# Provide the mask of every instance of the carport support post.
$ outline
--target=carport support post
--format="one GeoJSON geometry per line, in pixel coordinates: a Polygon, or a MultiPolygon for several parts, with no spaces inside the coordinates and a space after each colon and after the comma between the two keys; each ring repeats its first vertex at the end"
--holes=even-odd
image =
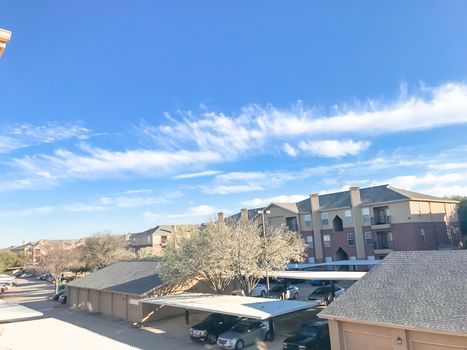
{"type": "Polygon", "coordinates": [[[189,309],[185,308],[185,318],[186,324],[189,324],[189,309]]]}
{"type": "Polygon", "coordinates": [[[334,280],[331,280],[330,289],[331,287],[331,300],[329,301],[333,301],[335,297],[335,289],[334,280]]]}
{"type": "Polygon", "coordinates": [[[273,318],[271,318],[267,321],[269,321],[269,325],[270,339],[271,342],[274,341],[274,332],[275,334],[274,325],[273,318]]]}

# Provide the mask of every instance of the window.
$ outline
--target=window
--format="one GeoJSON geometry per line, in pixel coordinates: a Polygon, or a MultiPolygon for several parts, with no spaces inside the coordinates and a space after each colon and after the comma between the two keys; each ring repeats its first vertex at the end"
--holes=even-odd
{"type": "Polygon", "coordinates": [[[369,207],[365,207],[363,208],[362,209],[362,215],[363,223],[365,224],[369,224],[370,222],[370,211],[369,207]]]}
{"type": "Polygon", "coordinates": [[[347,241],[349,246],[351,246],[355,245],[355,233],[348,233],[347,236],[347,241]]]}
{"type": "Polygon", "coordinates": [[[297,232],[298,230],[297,220],[296,217],[289,217],[287,218],[286,219],[286,226],[292,231],[293,231],[297,232]]]}
{"type": "Polygon", "coordinates": [[[332,262],[333,260],[332,256],[326,256],[325,258],[325,262],[332,262]]]}
{"type": "Polygon", "coordinates": [[[375,256],[368,256],[367,259],[370,260],[375,260],[375,256]]]}
{"type": "Polygon", "coordinates": [[[323,225],[328,225],[329,223],[329,216],[327,212],[323,212],[322,214],[321,212],[321,217],[322,225],[325,226],[323,225]]]}
{"type": "Polygon", "coordinates": [[[365,232],[364,234],[365,240],[365,244],[368,246],[372,246],[373,244],[373,233],[371,232],[365,232]]]}
{"type": "Polygon", "coordinates": [[[152,238],[149,236],[147,236],[147,243],[150,243],[152,241],[150,239],[152,238]]]}
{"type": "Polygon", "coordinates": [[[425,230],[423,227],[420,229],[420,233],[421,241],[424,242],[425,242],[426,237],[425,234],[425,230]]]}
{"type": "Polygon", "coordinates": [[[306,242],[307,240],[308,247],[313,248],[313,236],[311,235],[307,235],[306,238],[306,242]]]}
{"type": "Polygon", "coordinates": [[[305,215],[304,218],[305,227],[309,229],[312,229],[312,216],[308,214],[309,215],[305,215]]]}
{"type": "Polygon", "coordinates": [[[308,257],[308,263],[310,263],[314,264],[315,262],[315,258],[313,257],[308,257]]]}
{"type": "Polygon", "coordinates": [[[323,235],[323,239],[324,247],[331,247],[331,239],[330,235],[323,235]]]}
{"type": "Polygon", "coordinates": [[[342,232],[343,230],[343,224],[342,220],[337,214],[333,220],[333,228],[334,232],[342,232]]]}
{"type": "Polygon", "coordinates": [[[349,224],[352,224],[352,215],[351,210],[345,210],[345,222],[349,224]]]}

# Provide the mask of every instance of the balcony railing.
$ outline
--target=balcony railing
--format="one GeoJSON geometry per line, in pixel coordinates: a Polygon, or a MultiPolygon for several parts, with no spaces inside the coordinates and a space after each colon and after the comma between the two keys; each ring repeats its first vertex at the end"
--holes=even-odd
{"type": "Polygon", "coordinates": [[[374,225],[383,225],[390,224],[391,222],[391,218],[389,215],[385,215],[383,216],[371,217],[371,224],[374,225]]]}
{"type": "Polygon", "coordinates": [[[392,239],[388,238],[386,239],[381,239],[374,241],[374,249],[392,249],[394,248],[393,241],[392,239]]]}

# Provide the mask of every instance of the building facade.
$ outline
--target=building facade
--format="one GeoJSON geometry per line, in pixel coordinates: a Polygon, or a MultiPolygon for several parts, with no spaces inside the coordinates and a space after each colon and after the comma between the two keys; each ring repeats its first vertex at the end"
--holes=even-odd
{"type": "Polygon", "coordinates": [[[137,251],[142,248],[151,247],[155,253],[162,251],[168,239],[176,235],[181,235],[186,236],[192,234],[198,230],[198,225],[161,225],[139,233],[133,233],[129,235],[129,243],[130,247],[137,251]]]}
{"type": "Polygon", "coordinates": [[[11,32],[0,28],[0,58],[1,58],[6,48],[7,43],[10,41],[11,36],[11,32]]]}
{"type": "MultiPolygon", "coordinates": [[[[308,258],[310,263],[352,259],[381,259],[394,250],[433,250],[459,246],[460,234],[458,229],[456,207],[459,202],[399,189],[386,185],[367,188],[350,187],[349,191],[319,195],[313,192],[308,199],[295,203],[272,203],[263,210],[266,222],[272,226],[285,224],[292,230],[300,233],[308,244],[308,258]]],[[[253,217],[260,225],[263,218],[260,213],[253,217]]]]}

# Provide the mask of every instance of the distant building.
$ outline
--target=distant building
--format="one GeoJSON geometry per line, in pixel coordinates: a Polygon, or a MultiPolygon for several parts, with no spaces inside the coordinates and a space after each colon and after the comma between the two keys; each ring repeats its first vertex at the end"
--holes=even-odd
{"type": "MultiPolygon", "coordinates": [[[[459,233],[456,209],[458,202],[415,192],[395,188],[389,185],[361,188],[353,186],[347,191],[320,195],[313,193],[309,198],[296,203],[272,203],[264,208],[265,223],[275,226],[285,224],[292,230],[300,233],[308,245],[308,257],[309,263],[349,259],[381,259],[394,250],[428,250],[458,247],[461,238],[459,233]]],[[[262,217],[257,210],[243,210],[226,220],[244,217],[262,224],[262,217]]]]}
{"type": "Polygon", "coordinates": [[[0,58],[1,58],[6,48],[6,44],[10,41],[11,36],[11,32],[0,28],[0,58]]]}
{"type": "Polygon", "coordinates": [[[454,350],[467,349],[467,297],[466,293],[467,279],[465,268],[467,264],[467,250],[457,250],[455,251],[426,251],[392,252],[380,264],[369,271],[367,275],[357,282],[319,314],[320,318],[328,319],[332,350],[454,350]]]}
{"type": "Polygon", "coordinates": [[[156,253],[162,251],[166,243],[168,238],[177,235],[189,235],[195,233],[198,229],[198,225],[161,225],[139,233],[133,233],[129,234],[129,243],[130,247],[136,251],[142,248],[149,247],[153,248],[156,253]]]}
{"type": "Polygon", "coordinates": [[[43,255],[44,251],[49,244],[53,242],[55,243],[58,242],[62,244],[64,249],[73,249],[84,244],[83,238],[78,240],[41,240],[34,242],[29,242],[16,246],[12,246],[5,249],[6,250],[16,254],[21,255],[25,257],[25,265],[29,266],[33,266],[39,264],[40,259],[43,255]]]}

